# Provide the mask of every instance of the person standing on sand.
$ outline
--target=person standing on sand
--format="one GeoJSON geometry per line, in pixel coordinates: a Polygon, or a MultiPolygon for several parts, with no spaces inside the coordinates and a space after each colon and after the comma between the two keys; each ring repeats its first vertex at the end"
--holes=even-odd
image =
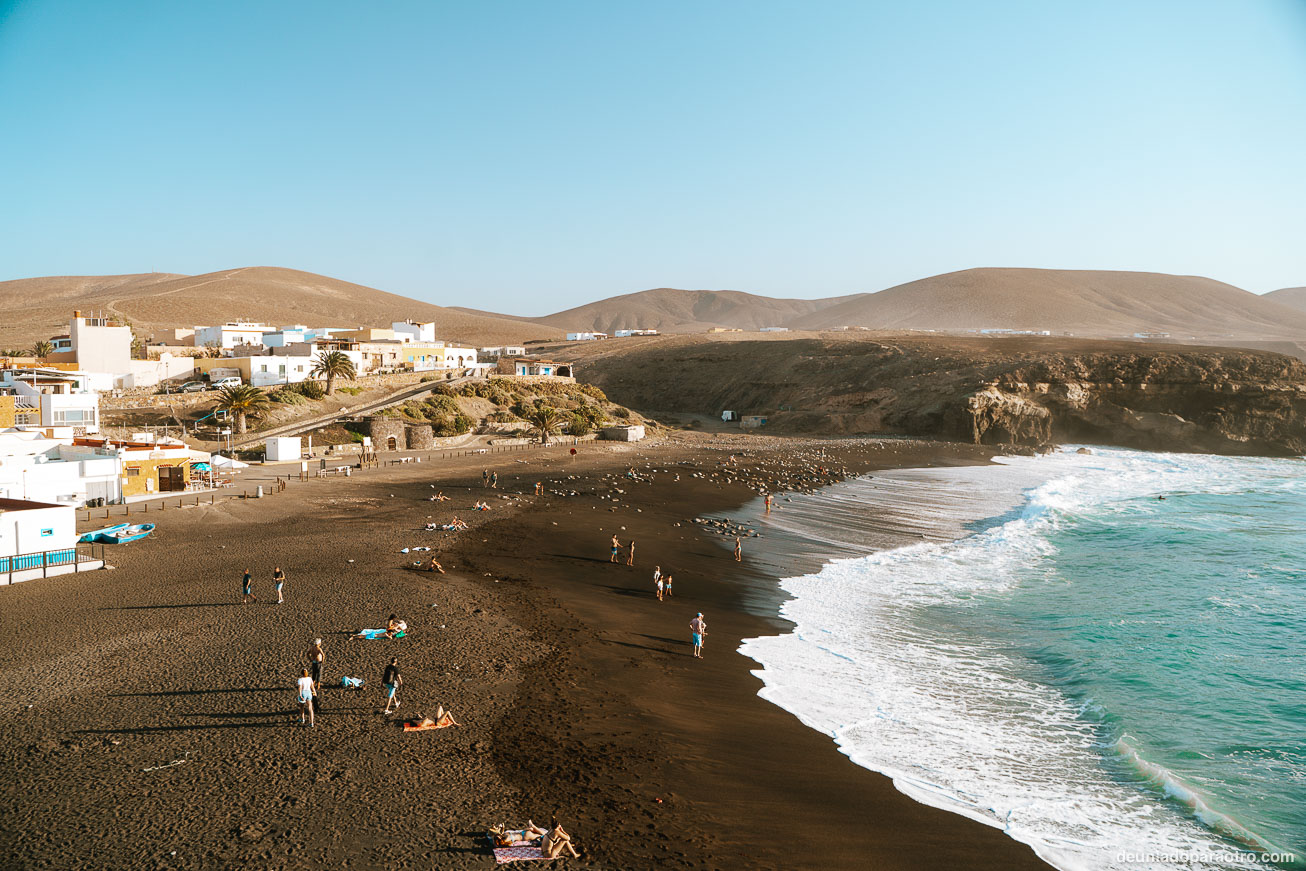
{"type": "Polygon", "coordinates": [[[660,586],[661,579],[662,575],[660,565],[655,567],[653,574],[653,580],[656,586],[660,586]]]}
{"type": "Polygon", "coordinates": [[[707,633],[703,615],[700,611],[690,623],[691,633],[691,638],[693,646],[693,656],[697,658],[702,658],[702,652],[703,640],[707,633]]]}
{"type": "Polygon", "coordinates": [[[490,473],[489,486],[493,489],[497,489],[497,484],[498,478],[497,471],[490,473]]]}
{"type": "Polygon", "coordinates": [[[733,555],[736,562],[742,562],[742,547],[740,537],[735,537],[735,545],[733,555]]]}
{"type": "Polygon", "coordinates": [[[397,711],[400,704],[396,697],[397,689],[402,683],[402,679],[396,658],[392,658],[389,664],[384,671],[382,683],[387,695],[387,701],[384,714],[388,715],[392,712],[390,706],[393,701],[395,711],[397,711]]]}
{"type": "Polygon", "coordinates": [[[252,576],[250,570],[246,569],[244,572],[242,584],[242,598],[241,603],[244,604],[251,599],[257,602],[257,598],[252,592],[252,576]]]}
{"type": "Polygon", "coordinates": [[[612,537],[611,545],[610,562],[616,564],[618,561],[618,555],[622,546],[619,541],[618,537],[614,534],[612,537]]]}
{"type": "Polygon", "coordinates": [[[301,726],[305,725],[305,715],[307,715],[307,725],[311,727],[315,726],[315,717],[313,700],[317,693],[313,680],[310,676],[308,669],[303,669],[301,678],[297,681],[298,696],[301,718],[301,726]]]}
{"type": "Polygon", "coordinates": [[[277,595],[277,604],[284,604],[283,592],[283,588],[286,577],[284,573],[279,567],[275,567],[274,572],[272,577],[277,595]]]}
{"type": "Polygon", "coordinates": [[[772,496],[769,492],[765,496],[765,513],[770,515],[772,507],[772,496]]]}
{"type": "Polygon", "coordinates": [[[626,565],[633,567],[635,555],[635,541],[632,539],[629,544],[629,551],[626,565]]]}
{"type": "Polygon", "coordinates": [[[658,601],[663,601],[664,593],[664,580],[662,576],[658,575],[655,580],[656,596],[658,601]]]}
{"type": "Polygon", "coordinates": [[[543,495],[543,482],[536,482],[535,487],[535,495],[543,495]]]}
{"type": "Polygon", "coordinates": [[[669,597],[672,595],[672,583],[673,579],[672,575],[668,574],[663,577],[664,596],[669,597]]]}
{"type": "Polygon", "coordinates": [[[489,473],[488,469],[483,469],[482,475],[483,483],[483,488],[488,487],[489,481],[489,473]]]}
{"type": "MultiPolygon", "coordinates": [[[[315,686],[321,688],[322,673],[325,657],[324,650],[322,644],[322,639],[316,638],[308,653],[310,662],[311,676],[315,686]]],[[[319,697],[318,706],[320,709],[320,699],[319,697]]]]}

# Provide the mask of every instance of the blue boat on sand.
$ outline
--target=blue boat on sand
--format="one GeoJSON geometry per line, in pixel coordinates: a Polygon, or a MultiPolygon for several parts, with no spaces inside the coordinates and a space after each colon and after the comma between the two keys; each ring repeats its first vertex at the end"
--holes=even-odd
{"type": "Polygon", "coordinates": [[[106,543],[110,540],[106,537],[125,530],[130,526],[126,523],[109,526],[98,530],[89,531],[81,535],[78,539],[79,543],[106,543]]]}
{"type": "Polygon", "coordinates": [[[99,540],[103,543],[121,544],[139,540],[148,536],[155,528],[155,524],[146,523],[137,525],[124,525],[123,529],[111,532],[107,534],[101,534],[99,540]]]}

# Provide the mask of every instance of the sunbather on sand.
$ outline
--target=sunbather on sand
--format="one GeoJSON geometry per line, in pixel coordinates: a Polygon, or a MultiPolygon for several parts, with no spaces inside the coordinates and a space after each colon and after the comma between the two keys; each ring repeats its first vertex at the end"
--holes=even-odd
{"type": "Polygon", "coordinates": [[[446,527],[452,530],[466,530],[470,527],[463,521],[455,516],[446,527]]]}
{"type": "Polygon", "coordinates": [[[488,503],[481,501],[475,502],[474,509],[476,510],[483,511],[487,511],[492,510],[488,503]]]}
{"type": "Polygon", "coordinates": [[[437,706],[437,710],[434,717],[428,716],[414,722],[412,725],[420,727],[428,727],[443,728],[462,725],[453,718],[452,713],[447,711],[441,706],[437,706]]]}
{"type": "Polygon", "coordinates": [[[445,573],[444,569],[434,556],[425,563],[421,565],[421,570],[431,572],[445,573]]]}
{"type": "Polygon", "coordinates": [[[541,850],[546,857],[553,859],[561,857],[565,851],[569,853],[572,858],[577,858],[581,855],[572,845],[570,836],[555,822],[554,827],[544,836],[541,842],[541,850]]]}
{"type": "Polygon", "coordinates": [[[390,638],[395,638],[400,632],[406,632],[407,628],[406,621],[399,619],[396,615],[392,614],[387,621],[386,636],[390,638]]]}

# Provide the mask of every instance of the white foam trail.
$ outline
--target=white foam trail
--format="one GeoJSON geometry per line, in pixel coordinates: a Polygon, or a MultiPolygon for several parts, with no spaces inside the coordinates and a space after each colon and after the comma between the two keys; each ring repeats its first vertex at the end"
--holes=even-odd
{"type": "MultiPolygon", "coordinates": [[[[901,473],[900,480],[952,482],[954,492],[988,491],[987,507],[1011,503],[1037,479],[1018,517],[960,540],[914,544],[860,558],[834,560],[814,574],[783,580],[781,586],[793,597],[780,610],[796,626],[790,634],[745,640],[740,651],[760,663],[761,696],[795,714],[803,723],[830,736],[855,763],[891,776],[900,790],[918,800],[1004,829],[1056,867],[1072,871],[1269,868],[1177,811],[1117,781],[1102,767],[1103,740],[1072,702],[1051,687],[1022,679],[1016,652],[950,621],[962,609],[1008,590],[1050,553],[1048,534],[1065,515],[1091,510],[1102,515],[1138,509],[1129,500],[1189,490],[1230,493],[1264,480],[1265,465],[1291,461],[1236,461],[1213,457],[1150,454],[1096,449],[1092,455],[1064,453],[1042,458],[1011,458],[1005,466],[901,473]]],[[[1190,806],[1216,829],[1253,845],[1258,840],[1230,818],[1221,818],[1193,792],[1190,806]]],[[[862,511],[882,509],[871,488],[860,491],[862,511]]],[[[958,527],[972,516],[930,520],[931,528],[958,527]]],[[[860,533],[842,536],[846,545],[860,533]]]]}

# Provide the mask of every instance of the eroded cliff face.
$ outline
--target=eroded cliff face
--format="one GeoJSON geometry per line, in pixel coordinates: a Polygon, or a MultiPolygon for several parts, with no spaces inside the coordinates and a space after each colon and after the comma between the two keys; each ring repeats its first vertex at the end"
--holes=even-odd
{"type": "Polygon", "coordinates": [[[1033,340],[932,337],[706,342],[699,337],[670,337],[628,354],[609,347],[590,361],[581,360],[581,376],[599,384],[616,401],[647,413],[718,415],[723,409],[768,416],[773,431],[834,434],[885,433],[946,437],[984,444],[1041,447],[1076,441],[1150,449],[1281,456],[1306,454],[1306,365],[1295,359],[1269,352],[1046,339],[1033,340]]]}

